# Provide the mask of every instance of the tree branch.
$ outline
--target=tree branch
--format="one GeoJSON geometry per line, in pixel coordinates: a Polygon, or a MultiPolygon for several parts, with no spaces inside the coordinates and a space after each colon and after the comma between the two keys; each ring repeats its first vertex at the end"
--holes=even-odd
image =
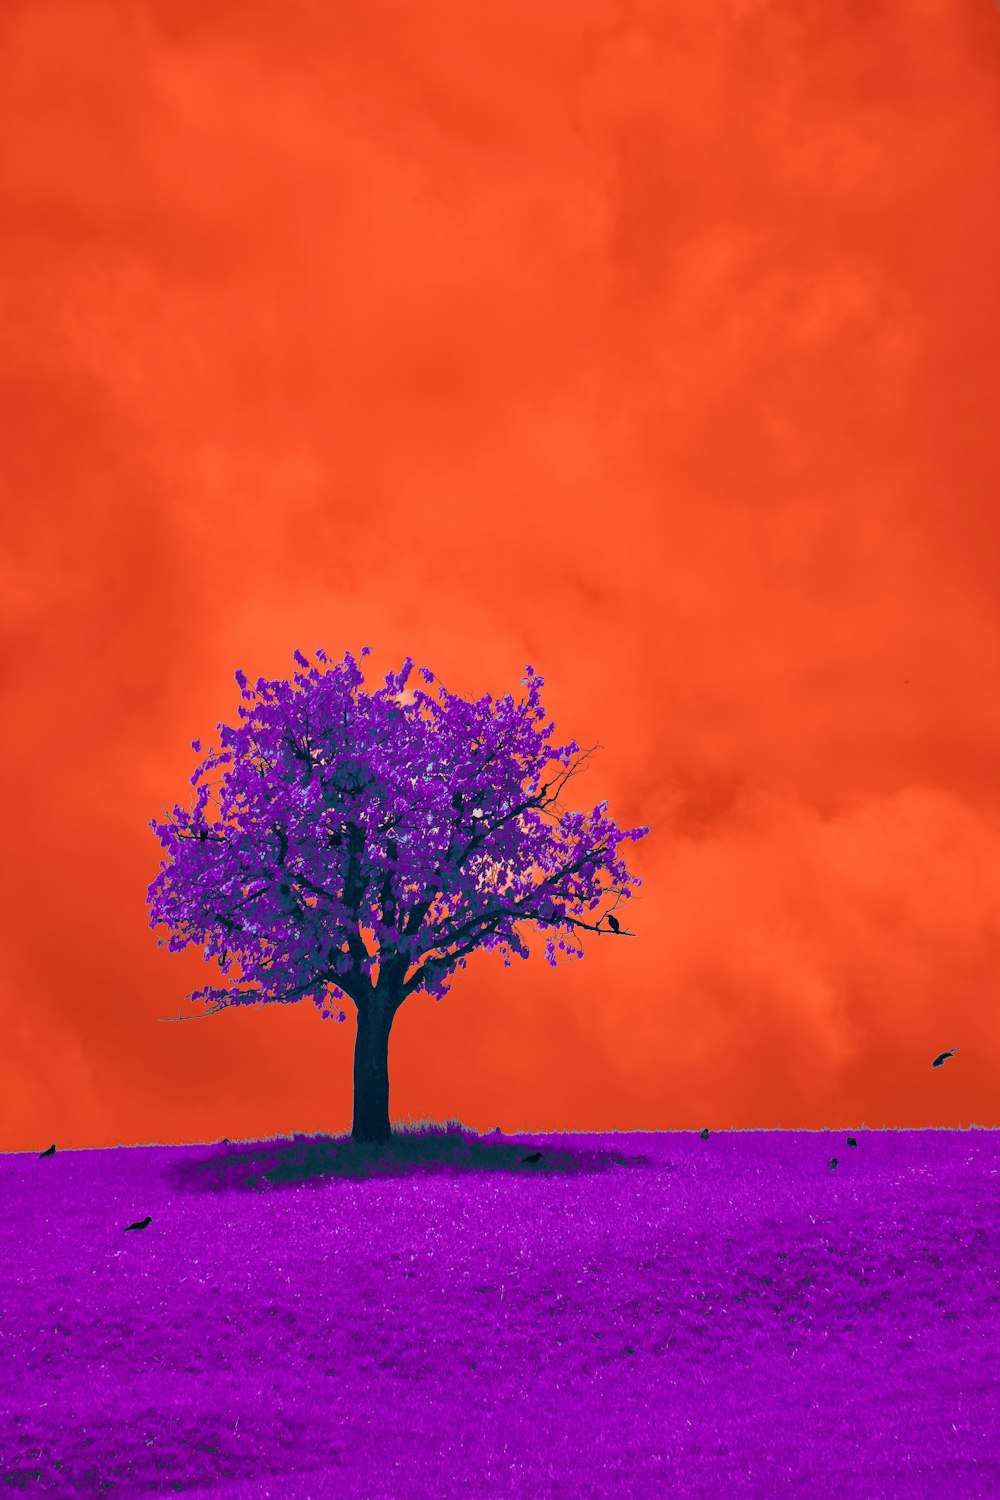
{"type": "MultiPolygon", "coordinates": [[[[460,939],[466,931],[492,917],[513,914],[506,908],[500,908],[477,914],[445,935],[445,923],[426,934],[436,940],[426,944],[420,953],[425,953],[460,939]]],[[[532,888],[521,900],[527,902],[535,901],[549,886],[572,874],[585,864],[596,859],[606,851],[606,846],[602,842],[592,849],[588,848],[568,865],[546,877],[532,888]]],[[[575,892],[549,891],[553,897],[569,900],[577,899],[575,892]]],[[[523,913],[519,904],[513,912],[523,914],[525,920],[534,919],[523,913]]]]}
{"type": "MultiPolygon", "coordinates": [[[[578,761],[562,773],[557,790],[550,798],[546,796],[553,781],[545,783],[540,793],[528,799],[511,809],[497,822],[487,822],[485,818],[453,867],[459,871],[469,856],[484,843],[487,836],[528,809],[533,808],[543,809],[556,801],[558,793],[578,770],[581,764],[598,748],[599,744],[582,754],[578,761]]],[[[412,936],[417,932],[440,889],[439,883],[435,882],[430,894],[411,910],[404,929],[405,935],[412,936]]],[[[499,751],[495,750],[476,768],[480,771],[496,757],[499,751]]],[[[451,858],[451,840],[444,862],[449,865],[451,858]]],[[[460,813],[452,827],[457,831],[461,817],[460,813]]]]}
{"type": "Polygon", "coordinates": [[[203,1019],[224,1009],[231,1008],[229,1005],[216,1005],[201,1015],[195,1016],[183,1016],[179,1013],[177,1018],[156,1018],[158,1022],[165,1023],[175,1023],[179,1021],[188,1021],[198,1019],[203,1019]]]}
{"type": "Polygon", "coordinates": [[[172,1023],[180,1021],[203,1019],[224,1009],[235,1008],[235,1002],[245,1002],[246,998],[257,993],[259,996],[258,1003],[292,1003],[306,994],[319,988],[319,980],[314,979],[291,989],[280,995],[264,995],[252,990],[245,991],[224,1002],[215,1005],[201,1015],[185,1017],[178,1014],[178,1018],[156,1018],[162,1022],[172,1023]]]}
{"type": "MultiPolygon", "coordinates": [[[[588,848],[569,864],[538,883],[512,906],[493,907],[470,918],[445,936],[442,928],[435,929],[433,935],[436,940],[426,945],[413,961],[418,963],[427,956],[467,937],[468,942],[440,958],[429,960],[432,965],[453,964],[457,959],[474,950],[490,932],[496,933],[500,919],[508,915],[522,921],[535,921],[546,927],[554,927],[568,923],[574,927],[604,933],[598,924],[587,923],[563,911],[556,919],[542,916],[527,905],[537,903],[540,895],[547,894],[556,899],[568,902],[580,899],[578,893],[558,890],[546,891],[547,887],[561,880],[606,851],[606,846],[602,843],[592,849],[588,848]]],[[[424,969],[423,964],[405,987],[405,995],[420,987],[424,969]]],[[[613,936],[636,936],[626,931],[620,931],[613,936]]]]}

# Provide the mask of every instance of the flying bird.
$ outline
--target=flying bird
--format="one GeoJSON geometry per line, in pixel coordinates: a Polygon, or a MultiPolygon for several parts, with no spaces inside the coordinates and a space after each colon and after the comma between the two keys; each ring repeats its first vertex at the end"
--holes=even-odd
{"type": "Polygon", "coordinates": [[[56,1151],[56,1147],[54,1143],[46,1150],[39,1154],[39,1159],[54,1155],[56,1151]]]}
{"type": "Polygon", "coordinates": [[[855,1138],[848,1137],[846,1143],[848,1147],[857,1148],[857,1142],[855,1138]]]}
{"type": "Polygon", "coordinates": [[[127,1226],[124,1232],[128,1232],[130,1230],[144,1230],[151,1222],[151,1216],[148,1216],[142,1220],[127,1226]]]}
{"type": "Polygon", "coordinates": [[[536,1163],[542,1159],[542,1153],[539,1151],[529,1155],[522,1159],[522,1164],[530,1163],[532,1164],[536,1163]]]}
{"type": "Polygon", "coordinates": [[[608,919],[609,925],[615,933],[620,930],[620,924],[613,914],[609,914],[608,919]]]}
{"type": "Polygon", "coordinates": [[[704,1140],[709,1138],[710,1131],[706,1126],[700,1133],[700,1138],[704,1140]]]}
{"type": "Polygon", "coordinates": [[[957,1047],[939,1054],[933,1061],[931,1066],[935,1068],[940,1066],[961,1048],[957,1047]]]}
{"type": "Polygon", "coordinates": [[[830,1160],[830,1165],[831,1169],[837,1168],[838,1164],[838,1159],[835,1157],[830,1160]]]}

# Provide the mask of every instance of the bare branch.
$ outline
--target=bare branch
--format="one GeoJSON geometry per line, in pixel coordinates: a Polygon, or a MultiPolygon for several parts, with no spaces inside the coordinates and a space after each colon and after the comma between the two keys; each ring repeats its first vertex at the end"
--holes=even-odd
{"type": "MultiPolygon", "coordinates": [[[[302,984],[277,995],[266,995],[250,990],[212,1007],[201,1015],[185,1017],[179,1014],[177,1018],[156,1018],[162,1022],[171,1023],[188,1020],[203,1019],[222,1010],[232,1008],[238,1003],[244,1003],[248,997],[259,994],[258,1003],[291,1003],[320,988],[325,976],[321,974],[302,984]]],[[[340,981],[343,976],[337,976],[335,983],[342,988],[340,981]]]]}
{"type": "MultiPolygon", "coordinates": [[[[439,948],[443,948],[446,942],[452,942],[457,940],[455,935],[445,941],[423,950],[416,961],[423,960],[416,972],[404,986],[404,998],[423,986],[428,968],[435,968],[449,973],[460,958],[473,952],[479,948],[486,933],[485,929],[477,934],[475,930],[465,943],[457,949],[436,957],[429,957],[439,948]]],[[[494,910],[473,922],[465,924],[466,928],[478,926],[484,919],[505,916],[513,916],[519,921],[535,921],[545,928],[556,928],[568,922],[574,927],[616,937],[633,937],[637,935],[622,929],[617,932],[605,931],[597,924],[587,923],[566,914],[560,914],[558,918],[543,917],[536,913],[517,907],[511,909],[494,910]]]]}
{"type": "Polygon", "coordinates": [[[183,1016],[179,1013],[177,1018],[157,1018],[158,1022],[165,1023],[175,1023],[178,1021],[186,1021],[198,1019],[204,1019],[213,1014],[231,1007],[227,1005],[216,1005],[201,1015],[195,1016],[183,1016]]]}
{"type": "MultiPolygon", "coordinates": [[[[516,898],[512,906],[491,907],[464,922],[447,934],[440,928],[433,930],[434,941],[424,946],[413,961],[418,961],[467,937],[463,945],[430,962],[435,965],[448,964],[473,951],[490,931],[495,932],[500,918],[511,916],[520,921],[534,921],[547,928],[555,928],[568,923],[573,927],[596,932],[602,935],[637,936],[625,930],[606,934],[599,924],[585,922],[564,911],[553,917],[542,916],[530,908],[543,893],[568,902],[579,899],[579,893],[556,890],[547,893],[547,888],[607,851],[603,842],[592,849],[588,848],[575,860],[538,883],[522,898],[516,898]]],[[[407,995],[420,986],[423,965],[405,986],[407,995]]]]}
{"type": "MultiPolygon", "coordinates": [[[[469,856],[482,846],[487,836],[528,809],[534,808],[547,813],[547,804],[555,802],[555,795],[545,798],[553,782],[549,781],[543,785],[541,792],[510,809],[496,822],[484,820],[477,822],[476,832],[451,868],[460,870],[469,856]]],[[[439,882],[435,881],[408,914],[402,930],[407,937],[417,932],[440,890],[439,882]]],[[[559,783],[559,791],[579,767],[579,761],[563,773],[559,783]]],[[[495,748],[477,768],[479,772],[499,754],[495,748]]],[[[452,854],[451,840],[443,862],[451,866],[452,854]]],[[[582,755],[582,761],[600,747],[599,743],[582,755]]],[[[461,930],[443,941],[451,941],[460,935],[461,930]]],[[[457,832],[461,815],[452,825],[457,832]]],[[[423,951],[442,945],[439,941],[423,951]]]]}
{"type": "MultiPolygon", "coordinates": [[[[521,904],[516,904],[512,912],[507,908],[495,908],[472,917],[446,935],[443,926],[433,929],[427,936],[433,936],[435,940],[424,947],[422,953],[430,952],[449,943],[460,940],[464,934],[492,917],[519,913],[524,919],[549,920],[533,918],[526,912],[521,904]]],[[[585,848],[578,858],[533,886],[531,891],[521,898],[515,898],[520,902],[533,902],[551,886],[607,851],[602,842],[593,848],[585,848]]],[[[555,897],[569,900],[576,899],[573,892],[556,891],[547,892],[555,897]]]]}

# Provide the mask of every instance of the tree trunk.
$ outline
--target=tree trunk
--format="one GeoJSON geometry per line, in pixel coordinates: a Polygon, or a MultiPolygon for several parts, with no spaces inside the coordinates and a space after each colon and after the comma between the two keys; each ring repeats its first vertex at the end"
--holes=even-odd
{"type": "Polygon", "coordinates": [[[354,1102],[352,1140],[365,1143],[386,1143],[392,1139],[389,1110],[388,1042],[395,1011],[384,997],[374,992],[358,1007],[356,1042],[354,1060],[354,1102]]]}

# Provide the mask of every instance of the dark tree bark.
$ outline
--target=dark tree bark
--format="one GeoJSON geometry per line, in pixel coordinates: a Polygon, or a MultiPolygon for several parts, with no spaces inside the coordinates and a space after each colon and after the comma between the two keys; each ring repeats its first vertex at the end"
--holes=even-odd
{"type": "Polygon", "coordinates": [[[357,1030],[354,1061],[354,1099],[352,1140],[363,1143],[386,1143],[392,1139],[389,1111],[388,1043],[396,1006],[385,992],[372,991],[357,1007],[357,1030]]]}

